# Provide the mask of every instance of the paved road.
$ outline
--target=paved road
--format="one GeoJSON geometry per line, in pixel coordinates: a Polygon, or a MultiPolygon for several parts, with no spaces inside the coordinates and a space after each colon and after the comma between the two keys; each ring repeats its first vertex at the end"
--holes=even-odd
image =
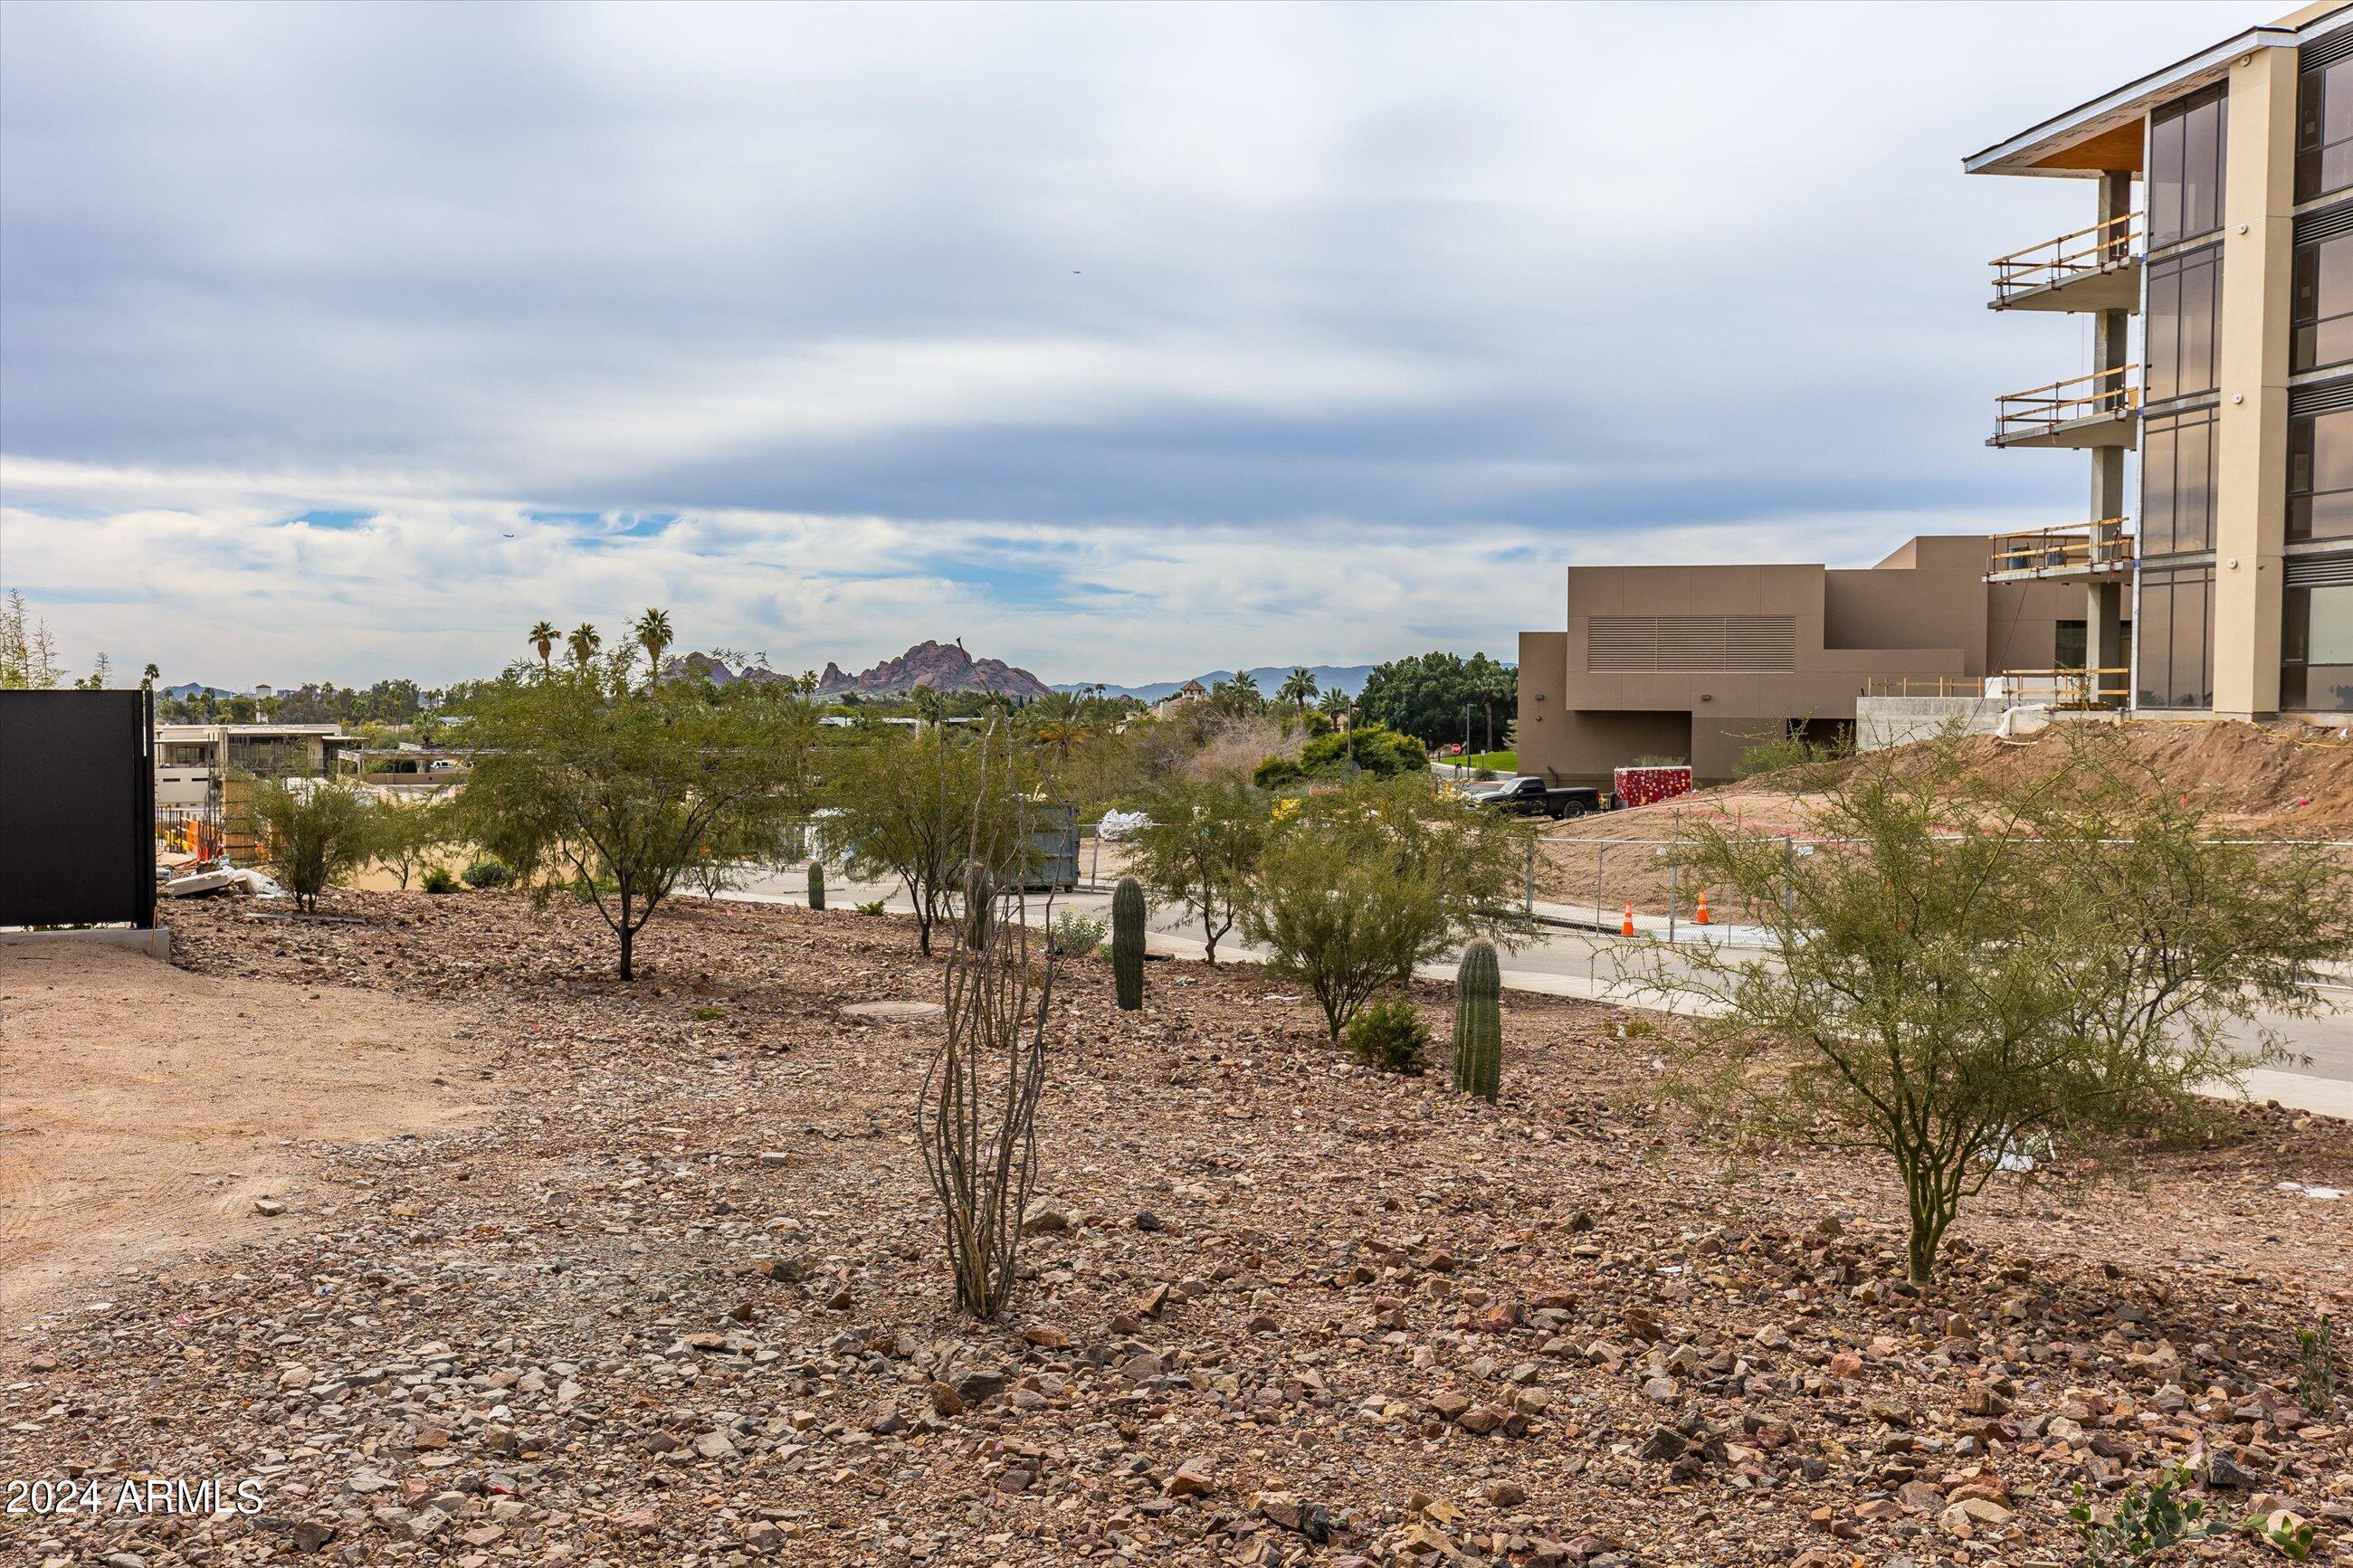
{"type": "MultiPolygon", "coordinates": [[[[1662,993],[1649,978],[1654,960],[1670,980],[1677,965],[1673,948],[1660,950],[1668,931],[1663,918],[1638,916],[1638,929],[1655,940],[1645,942],[1568,926],[1553,926],[1539,941],[1504,957],[1502,979],[1508,989],[1577,996],[1667,1011],[1683,1010],[1693,999],[1662,993]]],[[[2247,1074],[2247,1090],[2257,1099],[2353,1120],[2353,984],[2332,988],[2333,1010],[2313,1019],[2267,1016],[2235,1032],[2242,1040],[2251,1041],[2259,1028],[2272,1029],[2294,1059],[2247,1074]]],[[[1157,910],[1150,918],[1152,949],[1197,959],[1203,951],[1202,931],[1177,910],[1157,910]]],[[[899,885],[855,883],[836,874],[828,879],[828,902],[838,909],[877,899],[899,912],[912,908],[899,885]]],[[[806,903],[805,875],[797,871],[757,875],[733,895],[765,902],[806,903]]],[[[1110,902],[1108,890],[1058,894],[1052,907],[1104,914],[1110,902]]],[[[1752,933],[1721,927],[1700,932],[1684,923],[1673,931],[1676,946],[1698,941],[1730,940],[1737,943],[1752,933]]],[[[1261,957],[1233,934],[1219,940],[1219,956],[1261,957]]],[[[1449,962],[1423,966],[1430,978],[1451,979],[1454,966],[1449,962]]]]}

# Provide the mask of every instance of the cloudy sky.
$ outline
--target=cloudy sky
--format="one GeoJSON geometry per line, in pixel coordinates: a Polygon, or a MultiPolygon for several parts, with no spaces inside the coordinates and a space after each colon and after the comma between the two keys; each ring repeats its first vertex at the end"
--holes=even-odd
{"type": "Polygon", "coordinates": [[[60,5],[15,0],[0,12],[0,584],[24,592],[79,667],[95,653],[225,685],[481,675],[518,654],[532,619],[617,625],[645,604],[667,605],[688,644],[765,650],[778,666],[863,665],[923,637],[954,637],[1058,679],[1178,678],[1215,665],[1368,660],[1436,646],[1513,656],[1518,629],[1562,624],[1561,568],[1574,562],[1789,559],[1865,564],[1909,535],[2079,521],[2086,479],[2075,457],[1984,449],[1993,395],[2087,367],[2080,321],[1989,316],[1986,258],[2089,221],[2088,184],[1963,177],[1960,156],[2283,8],[2274,5],[1315,6],[60,5]]]}

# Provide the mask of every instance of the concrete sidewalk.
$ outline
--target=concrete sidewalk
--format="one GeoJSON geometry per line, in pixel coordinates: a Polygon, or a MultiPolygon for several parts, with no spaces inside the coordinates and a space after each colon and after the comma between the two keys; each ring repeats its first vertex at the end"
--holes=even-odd
{"type": "MultiPolygon", "coordinates": [[[[1662,1013],[1692,1015],[1706,1007],[1704,997],[1662,989],[1629,967],[1628,959],[1645,965],[1666,940],[1665,917],[1636,915],[1637,931],[1652,942],[1625,939],[1612,926],[1595,930],[1589,906],[1576,920],[1574,907],[1538,903],[1535,912],[1555,929],[1504,959],[1500,975],[1504,988],[1527,994],[1570,997],[1662,1013]]],[[[2314,1019],[2267,1018],[2260,1022],[2280,1034],[2286,1047],[2306,1058],[2293,1067],[2253,1069],[2245,1075],[2246,1098],[2353,1121],[2353,1008],[2314,1019]]],[[[1206,943],[1176,911],[1155,910],[1146,932],[1147,952],[1196,963],[1206,957],[1206,943]]],[[[828,884],[828,907],[838,910],[879,899],[891,912],[910,913],[913,907],[899,886],[844,881],[828,884]]],[[[805,884],[787,875],[769,875],[722,896],[737,901],[807,906],[805,884]]],[[[1695,928],[1683,921],[1675,934],[1676,946],[1729,940],[1730,946],[1759,945],[1757,928],[1717,926],[1695,928]]],[[[1110,890],[1085,889],[1055,894],[1050,907],[1108,917],[1110,890]]],[[[1238,932],[1219,940],[1219,958],[1261,963],[1269,955],[1242,942],[1238,932]]],[[[1451,962],[1419,966],[1420,978],[1449,983],[1455,977],[1451,962]]],[[[1031,918],[1042,924],[1048,906],[1041,899],[1031,918]]]]}

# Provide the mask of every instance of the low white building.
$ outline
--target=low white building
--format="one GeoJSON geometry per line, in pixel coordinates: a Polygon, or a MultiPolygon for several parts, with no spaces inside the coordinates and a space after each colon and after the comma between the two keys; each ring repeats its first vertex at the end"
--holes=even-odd
{"type": "Polygon", "coordinates": [[[156,805],[159,810],[200,811],[219,808],[222,784],[231,773],[331,773],[343,752],[362,743],[334,724],[163,724],[155,730],[156,805]]]}

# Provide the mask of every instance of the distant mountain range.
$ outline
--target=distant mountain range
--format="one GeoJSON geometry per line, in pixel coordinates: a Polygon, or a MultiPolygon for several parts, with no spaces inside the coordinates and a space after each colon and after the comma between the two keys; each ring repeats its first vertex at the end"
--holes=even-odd
{"type": "MultiPolygon", "coordinates": [[[[818,696],[899,696],[923,688],[946,692],[980,692],[1023,700],[1047,696],[1051,689],[1029,671],[993,658],[974,659],[959,642],[947,646],[927,639],[853,676],[828,660],[818,678],[818,696]]],[[[735,671],[710,655],[691,653],[669,659],[666,673],[709,679],[721,686],[746,680],[756,683],[788,679],[763,667],[748,665],[735,671]]]]}
{"type": "Polygon", "coordinates": [[[1048,695],[1051,689],[1032,673],[993,658],[974,659],[959,641],[946,646],[926,639],[893,658],[884,660],[853,677],[828,661],[820,676],[818,693],[828,696],[854,692],[862,695],[892,695],[924,688],[945,691],[976,691],[1027,700],[1048,695]]]}
{"type": "Polygon", "coordinates": [[[208,695],[216,698],[227,698],[242,694],[228,689],[212,687],[197,682],[190,681],[161,689],[158,696],[183,701],[208,695]]]}
{"type": "MultiPolygon", "coordinates": [[[[1359,693],[1375,665],[1307,667],[1317,680],[1319,692],[1338,690],[1352,698],[1359,693]]],[[[1132,698],[1148,703],[1156,702],[1180,690],[1187,682],[1180,680],[1151,683],[1134,687],[1106,685],[1103,689],[1105,696],[1132,698]]],[[[1263,693],[1271,698],[1296,667],[1259,667],[1247,672],[1255,679],[1263,693]]],[[[1206,688],[1231,679],[1234,671],[1218,669],[1194,677],[1206,688]]],[[[1062,691],[1083,692],[1094,689],[1091,683],[1059,683],[1052,689],[1062,691]]]]}

